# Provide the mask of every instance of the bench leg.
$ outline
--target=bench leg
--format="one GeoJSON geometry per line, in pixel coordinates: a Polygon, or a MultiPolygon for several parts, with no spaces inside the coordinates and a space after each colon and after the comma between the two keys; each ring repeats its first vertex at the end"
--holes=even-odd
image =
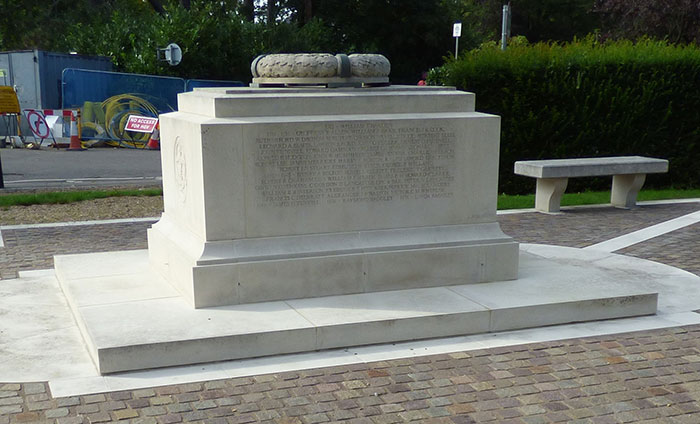
{"type": "Polygon", "coordinates": [[[613,178],[611,196],[611,203],[613,206],[627,208],[635,208],[637,196],[645,181],[646,174],[627,174],[625,175],[614,175],[613,178]]]}
{"type": "Polygon", "coordinates": [[[561,198],[568,184],[568,178],[537,178],[535,206],[536,210],[546,212],[557,212],[560,210],[561,198]]]}

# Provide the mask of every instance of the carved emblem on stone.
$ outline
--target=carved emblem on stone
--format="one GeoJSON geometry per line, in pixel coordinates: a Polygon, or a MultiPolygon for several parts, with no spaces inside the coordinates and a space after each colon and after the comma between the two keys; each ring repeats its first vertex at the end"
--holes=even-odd
{"type": "Polygon", "coordinates": [[[391,67],[387,58],[379,54],[354,54],[350,55],[340,54],[334,55],[326,53],[298,53],[296,54],[272,54],[259,56],[251,63],[251,71],[254,78],[252,86],[258,87],[271,86],[293,86],[316,85],[331,87],[351,86],[355,87],[385,85],[389,85],[388,77],[391,67]]]}
{"type": "Polygon", "coordinates": [[[187,186],[187,168],[186,157],[180,136],[175,138],[174,147],[174,158],[173,162],[174,166],[174,178],[178,191],[178,197],[180,201],[184,202],[186,198],[187,186]]]}

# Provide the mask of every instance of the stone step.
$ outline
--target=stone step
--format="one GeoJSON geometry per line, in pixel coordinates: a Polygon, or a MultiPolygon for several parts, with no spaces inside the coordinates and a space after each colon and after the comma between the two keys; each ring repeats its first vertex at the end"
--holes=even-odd
{"type": "Polygon", "coordinates": [[[622,271],[595,264],[601,254],[576,249],[547,247],[546,254],[538,255],[536,247],[526,245],[520,254],[520,274],[517,280],[290,300],[198,309],[194,309],[166,282],[149,268],[147,250],[59,256],[55,258],[56,274],[77,321],[88,349],[100,373],[108,373],[381,343],[483,333],[568,323],[655,314],[657,306],[657,292],[636,288],[636,282],[654,277],[644,272],[622,271]]]}

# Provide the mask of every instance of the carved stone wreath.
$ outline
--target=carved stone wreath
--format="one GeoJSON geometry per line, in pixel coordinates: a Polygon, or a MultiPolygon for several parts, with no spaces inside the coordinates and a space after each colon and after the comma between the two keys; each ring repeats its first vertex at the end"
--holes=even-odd
{"type": "Polygon", "coordinates": [[[274,54],[258,56],[251,64],[254,86],[291,85],[359,86],[366,85],[388,85],[388,77],[391,68],[390,63],[382,54],[354,54],[350,55],[340,54],[334,55],[326,53],[299,53],[297,54],[274,54]]]}

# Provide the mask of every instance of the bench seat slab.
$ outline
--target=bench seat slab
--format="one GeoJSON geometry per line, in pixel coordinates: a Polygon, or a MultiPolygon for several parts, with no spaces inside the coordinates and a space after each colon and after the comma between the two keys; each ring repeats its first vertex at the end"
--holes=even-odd
{"type": "Polygon", "coordinates": [[[585,177],[630,174],[664,173],[668,171],[668,160],[636,156],[625,156],[621,157],[586,158],[519,161],[515,163],[515,174],[538,178],[585,177]]]}

